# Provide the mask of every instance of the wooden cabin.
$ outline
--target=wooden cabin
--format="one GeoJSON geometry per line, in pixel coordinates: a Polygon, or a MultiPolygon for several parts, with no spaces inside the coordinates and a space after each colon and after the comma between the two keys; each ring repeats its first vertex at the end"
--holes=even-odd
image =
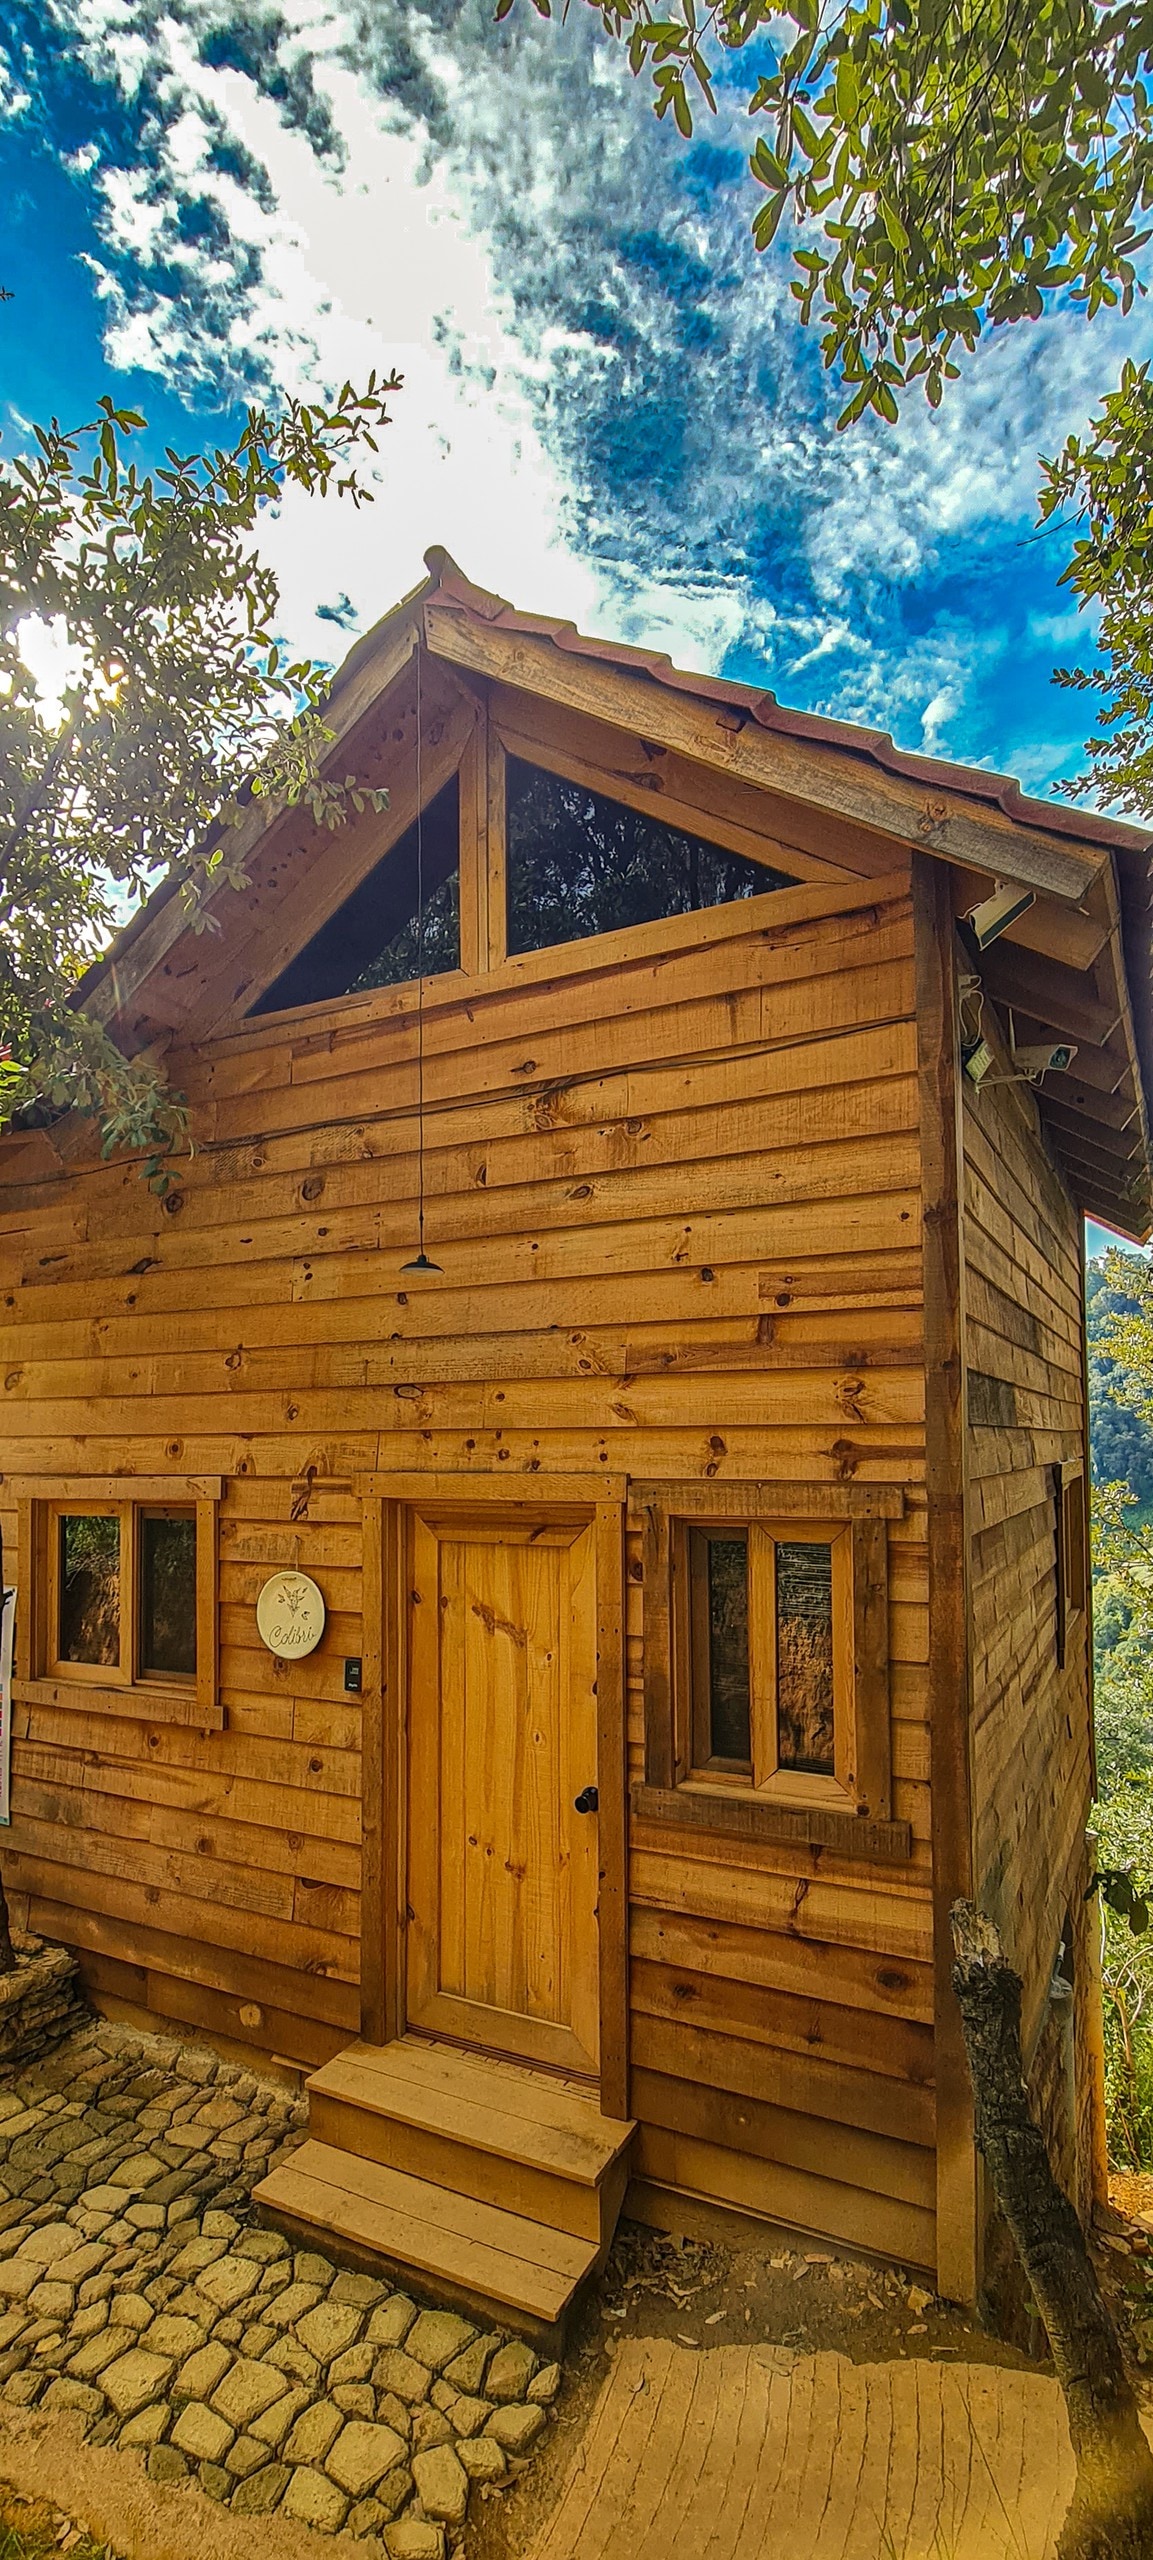
{"type": "Polygon", "coordinates": [[[79,1120],[10,1132],[0,1154],[4,1577],[19,1589],[8,1881],[18,1921],[75,1947],[100,2008],[310,2075],[311,2138],[262,2193],[266,2212],[436,2294],[463,2293],[539,2330],[557,2324],[622,2209],[671,2230],[791,2232],[898,2262],[961,2302],[978,2295],[988,2226],[950,1970],[949,1905],[973,1891],[996,1917],[1021,1976],[1032,2086],[1068,2185],[1085,2201],[1103,2145],[1093,1919],[1083,1900],[1092,1787],[1082,1215],[1150,1232],[1150,838],[996,777],[899,753],[888,740],[509,608],[433,552],[427,581],[353,649],[332,690],[333,768],[390,795],[330,834],[299,810],[244,818],[245,891],[215,890],[208,933],[162,888],[83,983],[80,999],[130,1053],[154,1049],[189,1102],[192,1148],[162,1201],[79,1120]]]}

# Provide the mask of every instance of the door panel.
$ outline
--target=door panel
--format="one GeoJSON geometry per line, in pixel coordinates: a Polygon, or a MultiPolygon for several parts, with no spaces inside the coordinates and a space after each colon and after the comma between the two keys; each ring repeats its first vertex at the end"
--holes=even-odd
{"type": "Polygon", "coordinates": [[[574,1811],[574,1797],[596,1777],[596,1541],[588,1518],[517,1510],[412,1514],[409,1589],[408,2023],[578,2073],[595,2070],[598,2062],[597,1819],[574,1811]]]}

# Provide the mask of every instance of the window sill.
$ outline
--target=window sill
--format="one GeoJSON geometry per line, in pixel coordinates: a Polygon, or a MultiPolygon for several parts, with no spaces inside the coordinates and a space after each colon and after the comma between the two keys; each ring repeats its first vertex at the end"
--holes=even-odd
{"type": "Polygon", "coordinates": [[[787,1804],[745,1791],[686,1785],[668,1789],[638,1782],[631,1792],[634,1817],[660,1827],[708,1831],[746,1840],[786,1846],[825,1848],[835,1854],[888,1863],[906,1862],[912,1855],[912,1827],[907,1821],[877,1820],[834,1809],[787,1804]]]}
{"type": "Polygon", "coordinates": [[[12,1691],[14,1702],[98,1713],[145,1723],[167,1723],[204,1731],[225,1729],[225,1709],[217,1697],[203,1703],[192,1689],[166,1688],[161,1682],[116,1685],[49,1677],[13,1680],[12,1691]]]}

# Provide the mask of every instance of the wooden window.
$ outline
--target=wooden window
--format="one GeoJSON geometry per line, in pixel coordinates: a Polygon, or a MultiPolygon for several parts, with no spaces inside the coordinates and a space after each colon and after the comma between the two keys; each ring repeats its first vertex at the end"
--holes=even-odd
{"type": "Polygon", "coordinates": [[[217,1697],[216,1526],[219,1486],[208,1493],[197,1479],[182,1498],[160,1500],[161,1485],[139,1486],[148,1499],[117,1499],[106,1479],[98,1485],[29,1494],[19,1504],[17,1694],[64,1704],[101,1704],[153,1718],[219,1727],[224,1719],[217,1697]]]}
{"type": "Polygon", "coordinates": [[[1067,1462],[1054,1469],[1055,1486],[1057,1589],[1057,1658],[1059,1667],[1065,1664],[1072,1623],[1087,1611],[1089,1592],[1088,1529],[1084,1470],[1079,1462],[1067,1462]]]}
{"type": "Polygon", "coordinates": [[[351,994],[454,971],[460,966],[460,818],[458,777],[454,774],[423,812],[412,824],[250,1007],[251,1016],[328,1001],[351,994]]]}
{"type": "Polygon", "coordinates": [[[819,1840],[878,1856],[908,1855],[910,1826],[891,1819],[886,1515],[901,1504],[886,1488],[836,1488],[809,1498],[804,1488],[634,1488],[645,1525],[644,1642],[646,1769],[641,1808],[648,1817],[775,1838],[819,1840]]]}
{"type": "Polygon", "coordinates": [[[743,854],[731,852],[645,811],[635,810],[586,785],[511,756],[506,763],[506,844],[509,953],[523,953],[795,886],[795,879],[743,854]]]}

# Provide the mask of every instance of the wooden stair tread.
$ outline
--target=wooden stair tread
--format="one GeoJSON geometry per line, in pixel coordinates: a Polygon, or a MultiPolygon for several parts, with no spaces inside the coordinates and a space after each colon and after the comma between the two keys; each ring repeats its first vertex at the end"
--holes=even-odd
{"type": "Polygon", "coordinates": [[[602,2117],[593,2100],[580,2098],[546,2080],[401,2039],[387,2048],[356,2044],[342,2050],[308,2079],[310,2095],[339,2102],[501,2158],[538,2168],[587,2188],[595,2188],[632,2139],[633,2124],[602,2117]]]}
{"type": "Polygon", "coordinates": [[[470,2291],[548,2323],[559,2321],[579,2284],[596,2263],[596,2246],[311,2139],[257,2187],[253,2200],[261,2207],[340,2238],[427,2279],[470,2291]]]}

